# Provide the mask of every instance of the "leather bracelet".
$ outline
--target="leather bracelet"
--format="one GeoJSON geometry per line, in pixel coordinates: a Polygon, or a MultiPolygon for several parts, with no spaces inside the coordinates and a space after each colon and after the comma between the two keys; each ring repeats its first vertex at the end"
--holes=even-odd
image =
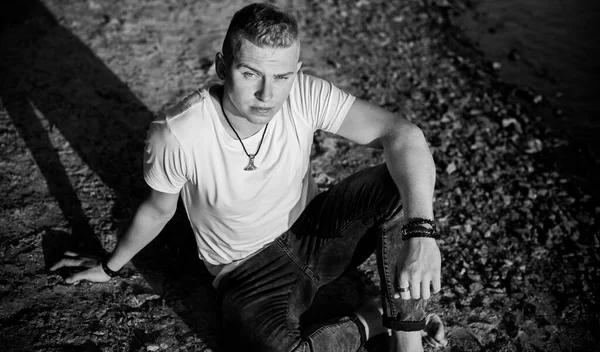
{"type": "Polygon", "coordinates": [[[431,238],[437,239],[437,234],[434,221],[428,219],[416,218],[402,227],[401,232],[402,236],[402,240],[406,240],[412,238],[420,237],[431,238]],[[430,228],[422,225],[429,225],[432,227],[430,228]]]}
{"type": "Polygon", "coordinates": [[[118,271],[114,271],[109,268],[107,264],[108,260],[108,257],[102,261],[102,268],[106,275],[112,278],[119,276],[119,275],[118,271]]]}
{"type": "Polygon", "coordinates": [[[438,238],[437,233],[437,232],[433,230],[428,230],[430,231],[419,231],[403,232],[402,239],[404,241],[413,238],[420,238],[418,237],[425,238],[431,238],[436,239],[438,238]]]}
{"type": "Polygon", "coordinates": [[[426,224],[432,226],[430,227],[435,228],[435,223],[433,220],[421,218],[413,218],[408,223],[403,226],[403,229],[408,228],[415,227],[426,224]]]}

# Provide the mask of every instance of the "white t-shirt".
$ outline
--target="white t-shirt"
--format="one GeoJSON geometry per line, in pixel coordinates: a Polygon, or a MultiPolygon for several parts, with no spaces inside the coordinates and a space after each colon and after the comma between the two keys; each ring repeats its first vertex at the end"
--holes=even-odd
{"type": "MultiPolygon", "coordinates": [[[[187,214],[195,235],[199,255],[213,274],[220,270],[213,267],[237,262],[257,252],[291,227],[316,192],[310,169],[310,154],[314,132],[319,129],[336,133],[354,100],[353,96],[339,89],[329,82],[300,72],[295,79],[289,97],[268,125],[260,150],[254,161],[258,169],[245,172],[248,159],[239,141],[227,133],[217,114],[219,107],[214,105],[207,88],[192,94],[151,124],[147,135],[144,159],[144,178],[148,185],[157,191],[174,194],[180,192],[187,214]]],[[[264,126],[259,132],[243,141],[249,153],[255,153],[263,133],[264,126]]]]}

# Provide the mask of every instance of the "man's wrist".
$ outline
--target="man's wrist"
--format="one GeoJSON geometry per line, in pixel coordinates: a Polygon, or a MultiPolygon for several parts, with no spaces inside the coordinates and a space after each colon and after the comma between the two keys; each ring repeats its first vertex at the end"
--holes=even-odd
{"type": "Polygon", "coordinates": [[[437,233],[434,221],[429,219],[421,218],[413,218],[408,221],[401,229],[402,240],[407,240],[413,238],[428,238],[437,239],[437,233]]]}

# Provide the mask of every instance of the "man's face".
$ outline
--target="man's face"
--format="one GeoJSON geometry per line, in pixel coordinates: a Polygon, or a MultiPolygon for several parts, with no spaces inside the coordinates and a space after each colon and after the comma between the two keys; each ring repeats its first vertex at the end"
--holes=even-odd
{"type": "MultiPolygon", "coordinates": [[[[248,40],[242,39],[241,46],[231,65],[225,67],[225,94],[235,109],[231,113],[244,118],[254,124],[264,124],[269,122],[275,114],[282,106],[289,94],[295,77],[301,65],[299,61],[299,43],[297,42],[287,48],[280,48],[258,47],[248,40]]],[[[231,106],[226,105],[229,110],[231,106]]]]}

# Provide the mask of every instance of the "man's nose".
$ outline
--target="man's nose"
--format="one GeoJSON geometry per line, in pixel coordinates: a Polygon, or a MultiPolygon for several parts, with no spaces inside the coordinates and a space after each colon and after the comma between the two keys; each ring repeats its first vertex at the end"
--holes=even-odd
{"type": "Polygon", "coordinates": [[[263,77],[260,88],[255,94],[256,98],[264,102],[268,101],[272,98],[273,94],[273,89],[272,84],[269,79],[263,77]]]}

